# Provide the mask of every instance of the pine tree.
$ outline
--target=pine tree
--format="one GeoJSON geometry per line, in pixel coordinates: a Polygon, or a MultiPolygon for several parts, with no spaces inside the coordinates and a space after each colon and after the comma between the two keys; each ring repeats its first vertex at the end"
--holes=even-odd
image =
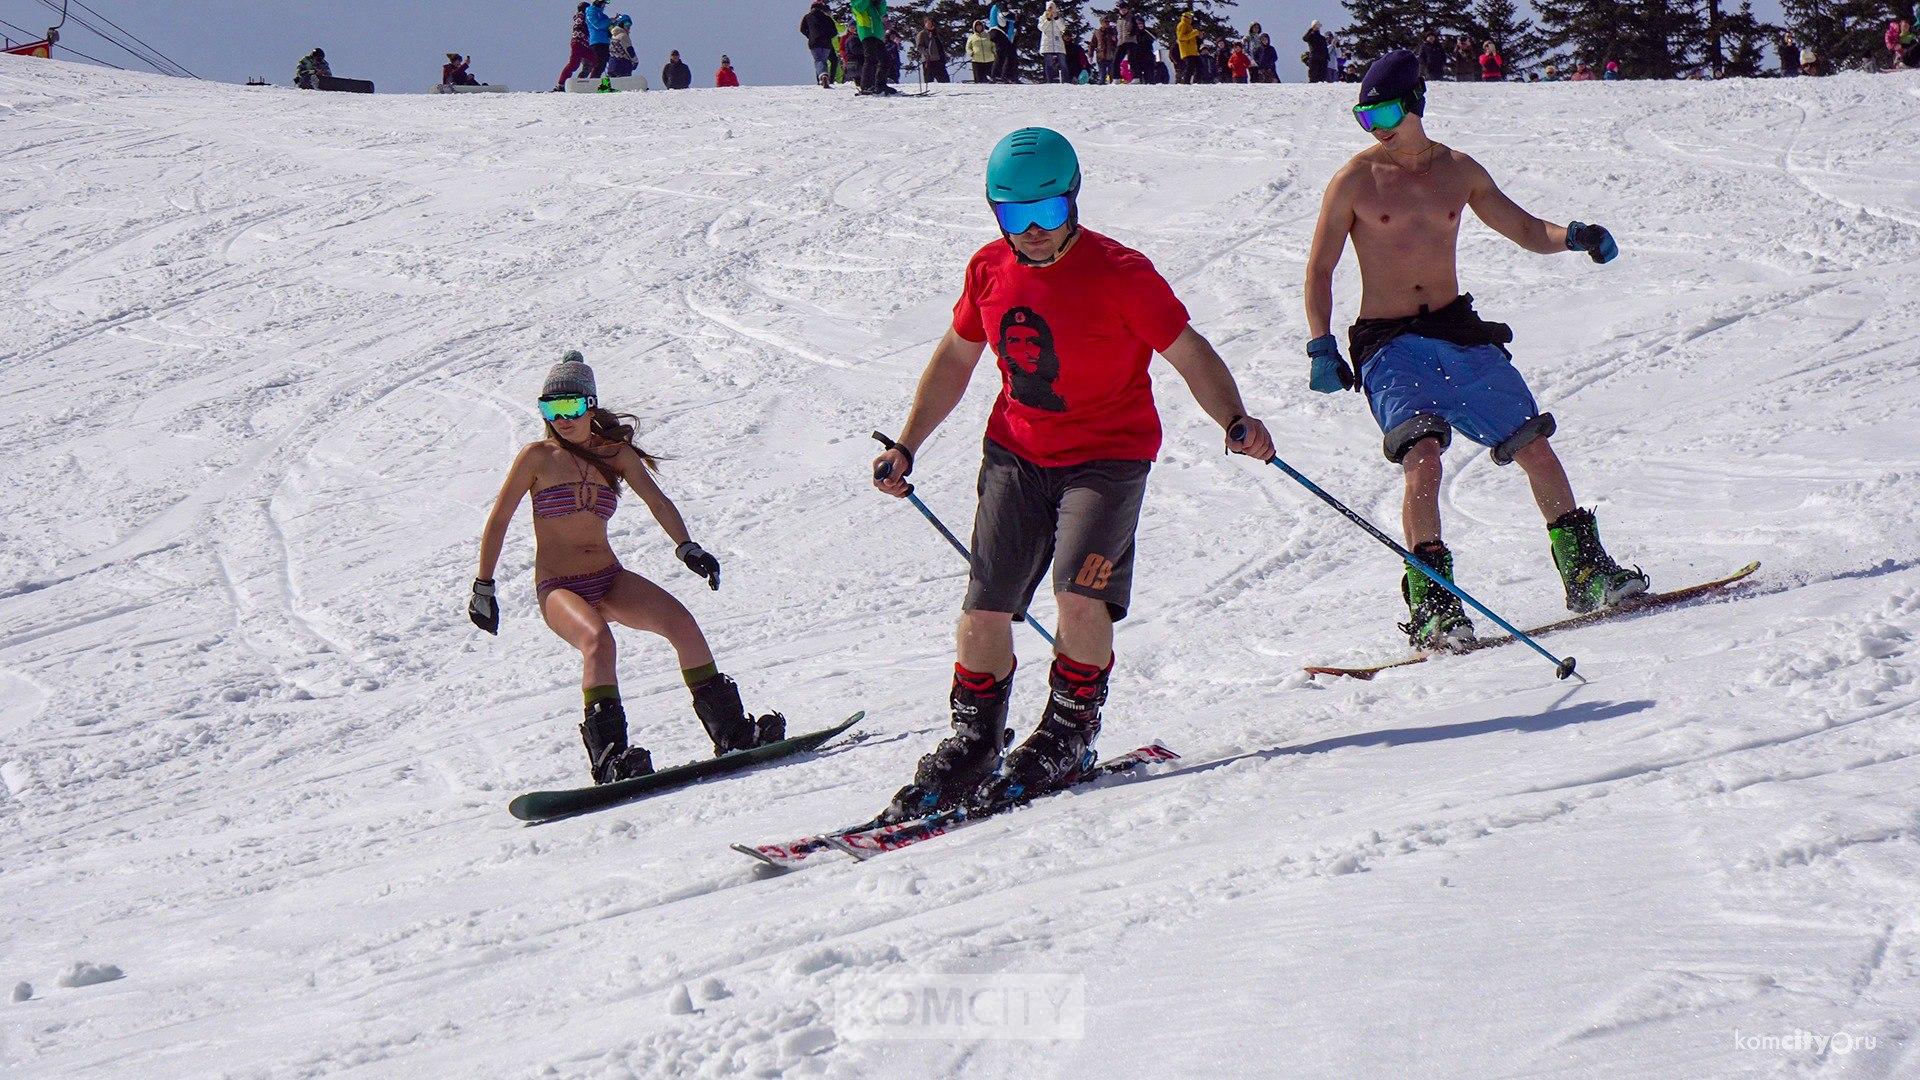
{"type": "Polygon", "coordinates": [[[1764,49],[1777,28],[1758,20],[1752,10],[1751,0],[1742,0],[1738,11],[1722,18],[1720,29],[1722,39],[1726,43],[1726,55],[1722,73],[1728,77],[1754,77],[1760,75],[1764,61],[1764,49]]]}
{"type": "Polygon", "coordinates": [[[1901,5],[1883,3],[1878,0],[1782,0],[1783,21],[1802,45],[1811,44],[1820,59],[1823,75],[1837,69],[1870,64],[1884,49],[1882,37],[1889,9],[1897,10],[1901,5]]]}
{"type": "Polygon", "coordinates": [[[1705,52],[1708,35],[1707,0],[1532,0],[1539,18],[1540,41],[1557,58],[1601,68],[1608,60],[1618,60],[1623,78],[1671,79],[1697,63],[1705,52]]]}
{"type": "MultiPolygon", "coordinates": [[[[1349,22],[1337,32],[1353,57],[1366,63],[1397,48],[1417,49],[1428,31],[1472,36],[1476,46],[1485,36],[1475,36],[1480,30],[1468,7],[1468,0],[1341,0],[1349,15],[1349,22]]],[[[1504,0],[1491,0],[1505,5],[1509,14],[1513,12],[1512,5],[1504,0]]]]}

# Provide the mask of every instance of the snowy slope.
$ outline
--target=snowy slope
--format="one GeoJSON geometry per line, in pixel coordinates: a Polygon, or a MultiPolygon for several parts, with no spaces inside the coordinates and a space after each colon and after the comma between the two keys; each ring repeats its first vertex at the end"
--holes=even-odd
{"type": "MultiPolygon", "coordinates": [[[[915,513],[868,488],[869,429],[896,427],[973,248],[993,236],[978,193],[986,149],[1010,127],[1044,121],[1069,133],[1086,159],[1085,219],[1155,258],[1226,356],[1291,462],[1380,523],[1397,521],[1398,482],[1357,399],[1306,392],[1299,276],[1323,180],[1364,141],[1334,88],[954,88],[932,99],[853,103],[809,89],[581,97],[365,98],[159,80],[0,57],[0,971],[34,996],[0,1008],[0,1071],[10,1076],[1438,1076],[1920,1076],[1920,436],[1920,77],[1717,84],[1436,87],[1429,122],[1543,216],[1608,223],[1627,254],[1612,266],[1529,256],[1470,224],[1463,276],[1562,425],[1558,443],[1615,552],[1671,587],[1763,560],[1753,586],[1724,600],[1554,637],[1593,681],[1561,685],[1540,658],[1514,648],[1351,683],[1314,684],[1300,665],[1396,656],[1394,560],[1275,471],[1219,454],[1219,435],[1161,370],[1168,443],[1146,506],[1135,615],[1122,626],[1108,749],[1161,737],[1187,760],[1141,782],[1063,798],[898,855],[762,880],[727,842],[779,840],[869,815],[938,735],[963,566],[915,513]],[[514,793],[579,780],[577,662],[533,610],[529,532],[517,525],[502,568],[503,635],[475,632],[462,613],[484,510],[515,447],[538,433],[531,401],[547,363],[577,344],[667,463],[663,481],[728,574],[718,595],[698,587],[642,512],[616,518],[616,548],[691,604],[749,697],[812,729],[863,706],[869,738],[813,759],[535,829],[504,814],[514,793]],[[855,975],[1084,974],[1085,1040],[854,1041],[833,1001],[855,975]],[[116,965],[122,979],[59,987],[76,961],[116,965]],[[1876,1044],[1752,1041],[1803,1032],[1876,1044]]],[[[1461,443],[1443,496],[1464,583],[1520,623],[1555,616],[1559,591],[1522,478],[1461,443]]],[[[668,763],[702,750],[665,647],[629,634],[621,666],[636,735],[668,763]]],[[[916,470],[922,495],[964,527],[989,387],[983,378],[916,470]]],[[[1018,713],[1037,716],[1042,649],[1023,631],[1018,713]]]]}

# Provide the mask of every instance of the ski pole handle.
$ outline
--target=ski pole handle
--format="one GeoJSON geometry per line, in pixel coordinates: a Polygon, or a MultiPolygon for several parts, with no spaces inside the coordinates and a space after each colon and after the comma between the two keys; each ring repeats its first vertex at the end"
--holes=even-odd
{"type": "MultiPolygon", "coordinates": [[[[885,449],[897,451],[907,458],[909,472],[913,464],[913,456],[911,452],[883,433],[876,430],[871,433],[871,437],[880,442],[885,449]]],[[[891,466],[887,464],[881,464],[875,468],[874,477],[875,481],[885,481],[891,474],[891,466]]],[[[914,487],[910,482],[907,486],[907,494],[911,497],[914,487]]]]}

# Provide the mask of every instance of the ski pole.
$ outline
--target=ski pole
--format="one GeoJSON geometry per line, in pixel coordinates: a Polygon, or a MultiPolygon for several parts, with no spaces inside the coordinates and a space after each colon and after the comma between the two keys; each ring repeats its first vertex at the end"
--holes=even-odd
{"type": "MultiPolygon", "coordinates": [[[[909,484],[906,497],[939,532],[957,552],[970,561],[972,556],[966,547],[913,491],[913,485],[909,484]]],[[[1023,612],[1019,616],[1051,646],[1055,644],[1054,636],[1037,622],[1029,613],[1023,612]]],[[[906,451],[892,439],[879,431],[873,431],[872,437],[882,443],[885,448],[906,451]]],[[[889,466],[883,465],[875,469],[875,480],[884,480],[889,476],[889,466]]]]}
{"type": "MultiPolygon", "coordinates": [[[[1465,602],[1554,664],[1556,677],[1563,680],[1575,674],[1576,659],[1570,656],[1562,660],[1543,647],[1534,639],[1495,613],[1469,594],[1435,571],[1369,522],[1275,455],[1266,461],[1294,479],[1311,492],[1392,550],[1411,566],[1416,568],[1435,583],[1465,602]]],[[[1243,437],[1243,431],[1237,424],[1230,434],[1236,442],[1243,437]]]]}

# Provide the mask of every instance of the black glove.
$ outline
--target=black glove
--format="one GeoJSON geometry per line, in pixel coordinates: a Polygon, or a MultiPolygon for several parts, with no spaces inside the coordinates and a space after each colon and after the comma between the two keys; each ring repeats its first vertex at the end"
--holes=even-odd
{"type": "Polygon", "coordinates": [[[720,564],[717,559],[694,542],[690,540],[677,546],[675,554],[691,571],[707,579],[711,589],[717,591],[719,587],[720,564]]]}
{"type": "Polygon", "coordinates": [[[1587,253],[1595,264],[1603,264],[1617,257],[1619,252],[1616,242],[1607,229],[1602,226],[1572,221],[1567,228],[1567,249],[1587,253]]]}
{"type": "Polygon", "coordinates": [[[476,578],[472,587],[472,595],[468,608],[469,618],[478,628],[497,636],[499,621],[499,613],[495,595],[494,582],[490,579],[480,579],[476,578]]]}

